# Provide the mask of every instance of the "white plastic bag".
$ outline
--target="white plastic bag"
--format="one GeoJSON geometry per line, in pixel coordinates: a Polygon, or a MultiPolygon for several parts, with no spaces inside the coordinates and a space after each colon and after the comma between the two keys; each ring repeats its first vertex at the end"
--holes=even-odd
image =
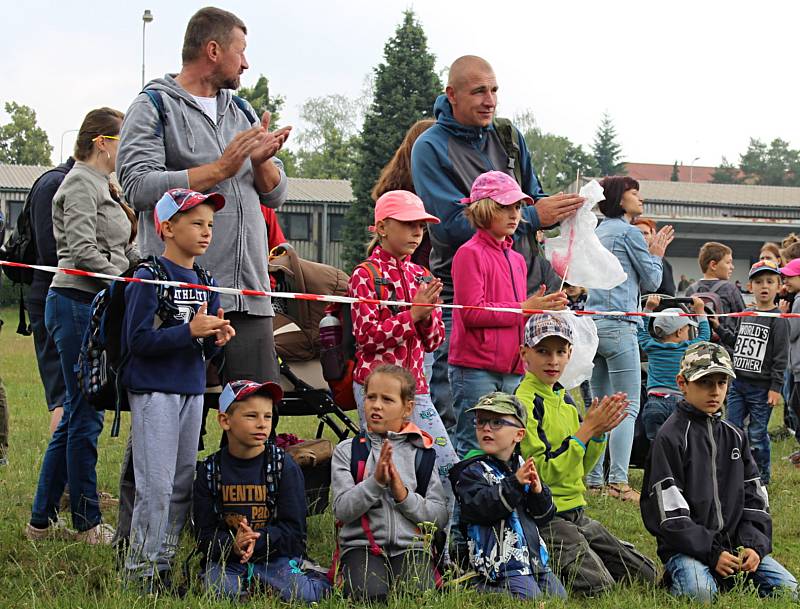
{"type": "Polygon", "coordinates": [[[593,362],[599,343],[596,327],[590,316],[579,316],[571,312],[560,313],[569,322],[573,336],[573,343],[572,356],[566,366],[559,382],[565,389],[571,389],[579,386],[582,382],[591,378],[593,369],[593,362]]]}
{"type": "Polygon", "coordinates": [[[597,203],[604,200],[603,189],[595,179],[581,188],[579,195],[587,199],[575,215],[561,222],[560,236],[545,240],[545,255],[558,275],[565,278],[566,282],[572,285],[588,288],[608,290],[617,286],[626,280],[627,276],[617,258],[604,247],[595,233],[597,219],[592,210],[597,203]]]}

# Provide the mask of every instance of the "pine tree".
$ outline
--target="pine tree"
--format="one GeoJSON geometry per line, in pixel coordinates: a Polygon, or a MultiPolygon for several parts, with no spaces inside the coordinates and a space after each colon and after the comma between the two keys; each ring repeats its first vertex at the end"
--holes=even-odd
{"type": "Polygon", "coordinates": [[[343,238],[344,242],[343,263],[345,269],[349,270],[364,258],[366,242],[370,239],[367,227],[372,224],[374,205],[370,193],[382,170],[399,146],[409,127],[419,119],[431,117],[434,101],[443,88],[434,67],[435,57],[428,51],[426,34],[412,11],[407,10],[393,37],[388,40],[384,48],[384,61],[375,68],[374,98],[366,114],[362,131],[356,170],[353,180],[353,192],[355,200],[347,212],[343,238]]]}
{"type": "Polygon", "coordinates": [[[680,181],[679,176],[679,169],[677,159],[674,163],[671,176],[669,181],[676,182],[680,181]]]}
{"type": "Polygon", "coordinates": [[[592,147],[592,151],[600,177],[614,175],[626,174],[625,165],[621,160],[621,147],[616,141],[616,132],[611,117],[605,112],[602,121],[596,133],[594,142],[592,147]]]}

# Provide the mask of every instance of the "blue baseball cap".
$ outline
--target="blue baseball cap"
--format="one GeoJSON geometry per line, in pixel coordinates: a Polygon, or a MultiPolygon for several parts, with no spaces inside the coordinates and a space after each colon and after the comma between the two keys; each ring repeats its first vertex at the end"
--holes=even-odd
{"type": "Polygon", "coordinates": [[[168,220],[174,216],[177,212],[184,212],[200,204],[204,203],[213,204],[215,212],[223,208],[225,204],[225,200],[222,194],[215,192],[206,195],[192,190],[180,188],[175,188],[167,191],[156,204],[154,212],[154,217],[156,232],[160,235],[161,228],[160,226],[161,222],[168,220]]]}
{"type": "Polygon", "coordinates": [[[244,380],[237,380],[229,383],[225,386],[219,397],[218,409],[220,413],[225,413],[230,406],[235,402],[243,400],[255,394],[264,394],[271,398],[273,402],[273,408],[283,397],[283,391],[279,384],[272,382],[258,383],[254,381],[244,380]]]}

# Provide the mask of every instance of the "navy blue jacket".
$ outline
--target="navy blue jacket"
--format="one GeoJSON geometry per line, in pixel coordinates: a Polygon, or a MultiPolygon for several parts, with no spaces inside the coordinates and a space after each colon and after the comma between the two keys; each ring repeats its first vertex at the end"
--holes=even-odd
{"type": "Polygon", "coordinates": [[[493,581],[514,575],[525,575],[545,572],[547,568],[547,553],[541,540],[538,527],[546,525],[555,516],[555,507],[550,489],[544,483],[541,493],[533,493],[519,483],[514,474],[522,462],[521,456],[514,456],[509,464],[485,454],[469,457],[480,451],[472,451],[465,460],[458,463],[451,469],[449,476],[461,510],[459,525],[465,536],[472,542],[471,561],[478,572],[493,581]],[[525,548],[514,548],[518,537],[515,522],[519,523],[527,545],[527,560],[520,559],[525,548]],[[504,548],[496,548],[498,540],[503,540],[504,548]]]}
{"type": "MultiPolygon", "coordinates": [[[[31,226],[37,253],[36,265],[57,266],[58,262],[55,237],[53,233],[52,210],[53,197],[67,174],[75,164],[75,160],[70,156],[64,163],[42,175],[35,185],[30,194],[30,204],[31,226]]],[[[54,274],[34,269],[31,287],[26,295],[26,301],[39,303],[43,305],[54,274]]]]}
{"type": "Polygon", "coordinates": [[[220,562],[239,561],[232,553],[232,544],[235,534],[235,527],[225,521],[224,515],[233,514],[247,516],[249,524],[261,535],[255,545],[251,563],[264,562],[271,557],[301,558],[305,556],[306,544],[306,518],[305,485],[302,471],[289,455],[284,453],[282,470],[277,496],[273,498],[275,507],[270,513],[265,499],[267,487],[264,477],[264,458],[268,451],[248,461],[231,456],[226,447],[220,451],[222,502],[222,515],[214,510],[214,498],[205,479],[205,471],[203,461],[198,463],[193,495],[193,517],[196,540],[207,561],[220,562]],[[237,489],[239,495],[226,497],[225,486],[237,489]],[[251,492],[254,486],[260,488],[255,492],[251,492]]]}
{"type": "MultiPolygon", "coordinates": [[[[172,394],[195,395],[204,394],[206,385],[206,359],[212,357],[217,351],[214,335],[205,339],[191,338],[189,323],[203,302],[208,302],[208,315],[214,315],[219,307],[219,297],[217,293],[195,288],[169,288],[172,300],[179,310],[178,315],[156,328],[154,322],[158,308],[157,290],[154,285],[132,283],[125,287],[126,312],[123,324],[122,354],[130,353],[130,359],[123,368],[122,377],[123,386],[128,390],[135,393],[159,392],[172,394]]],[[[184,268],[162,257],[159,258],[170,280],[196,284],[200,282],[194,270],[184,268]]],[[[135,272],[135,278],[156,279],[149,269],[142,268],[135,272]]]]}

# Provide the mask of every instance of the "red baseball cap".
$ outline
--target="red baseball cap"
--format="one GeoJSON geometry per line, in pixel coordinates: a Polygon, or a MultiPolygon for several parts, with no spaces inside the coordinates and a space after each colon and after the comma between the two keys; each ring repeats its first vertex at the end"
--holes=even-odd
{"type": "MultiPolygon", "coordinates": [[[[375,204],[375,212],[374,219],[375,223],[389,218],[405,222],[422,221],[437,224],[441,222],[438,218],[426,212],[423,201],[414,193],[403,190],[396,190],[386,192],[378,198],[375,204]]],[[[374,232],[376,227],[371,226],[370,230],[374,232]]]]}
{"type": "Polygon", "coordinates": [[[219,412],[223,413],[235,402],[241,401],[254,394],[263,394],[269,396],[273,401],[274,407],[283,397],[283,391],[279,384],[272,382],[258,383],[254,381],[244,380],[236,380],[227,384],[220,395],[218,405],[219,412]]]}

